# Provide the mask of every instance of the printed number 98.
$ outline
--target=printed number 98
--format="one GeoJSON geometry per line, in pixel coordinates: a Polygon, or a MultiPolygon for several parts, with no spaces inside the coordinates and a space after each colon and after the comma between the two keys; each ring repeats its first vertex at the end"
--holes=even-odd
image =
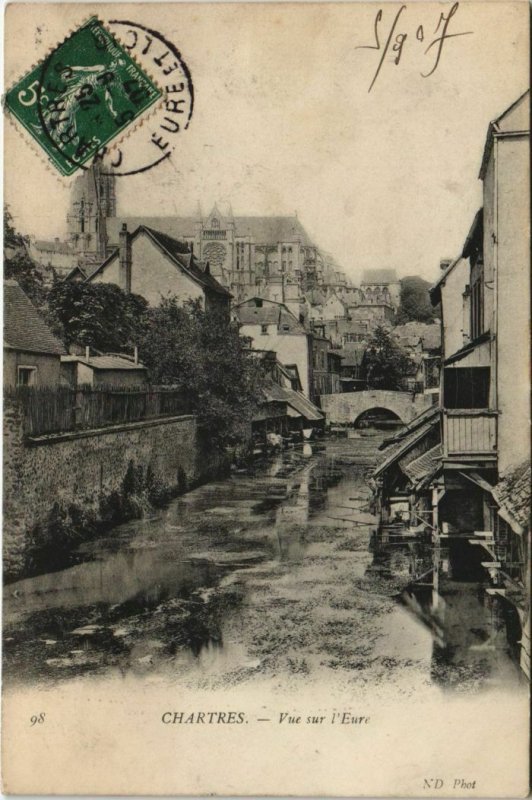
{"type": "Polygon", "coordinates": [[[41,712],[41,713],[37,715],[33,715],[30,720],[31,724],[32,727],[37,724],[43,724],[45,720],[45,712],[41,712]]]}

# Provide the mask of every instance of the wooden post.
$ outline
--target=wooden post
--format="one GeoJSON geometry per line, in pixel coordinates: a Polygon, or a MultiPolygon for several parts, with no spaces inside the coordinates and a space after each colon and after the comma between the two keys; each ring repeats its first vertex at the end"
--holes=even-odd
{"type": "Polygon", "coordinates": [[[439,509],[438,507],[440,498],[437,486],[433,486],[432,491],[432,513],[433,535],[434,546],[433,555],[434,576],[433,587],[433,607],[436,607],[438,603],[439,581],[440,547],[439,514],[439,509]]]}

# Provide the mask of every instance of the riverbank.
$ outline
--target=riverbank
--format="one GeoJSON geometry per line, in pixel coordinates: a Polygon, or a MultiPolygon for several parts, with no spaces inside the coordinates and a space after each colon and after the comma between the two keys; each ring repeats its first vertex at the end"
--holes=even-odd
{"type": "Polygon", "coordinates": [[[20,578],[62,568],[68,562],[69,552],[80,543],[94,539],[118,524],[142,517],[187,490],[223,473],[229,467],[228,458],[213,451],[199,434],[196,418],[190,415],[147,420],[92,430],[83,430],[37,437],[26,437],[20,408],[13,403],[4,413],[4,484],[3,559],[4,579],[8,584],[20,578]]]}
{"type": "Polygon", "coordinates": [[[481,642],[489,637],[489,623],[475,588],[451,587],[453,614],[449,631],[441,621],[452,659],[414,609],[398,600],[412,578],[410,562],[420,559],[407,543],[385,558],[371,544],[376,519],[369,513],[367,476],[376,457],[380,436],[355,440],[341,439],[304,445],[185,493],[160,512],[118,527],[105,536],[77,548],[69,568],[6,585],[4,595],[5,636],[4,671],[6,683],[53,684],[73,680],[111,680],[117,676],[146,677],[187,687],[209,690],[266,683],[280,690],[291,686],[396,687],[407,693],[417,693],[432,685],[475,691],[487,685],[509,684],[514,680],[513,666],[501,640],[493,653],[470,650],[472,637],[481,642]]]}

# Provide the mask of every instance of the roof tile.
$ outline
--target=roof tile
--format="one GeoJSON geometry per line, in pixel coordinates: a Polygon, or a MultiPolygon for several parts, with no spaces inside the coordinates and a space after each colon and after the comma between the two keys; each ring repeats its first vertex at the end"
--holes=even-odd
{"type": "Polygon", "coordinates": [[[17,282],[13,280],[5,280],[4,285],[4,342],[7,347],[22,351],[60,355],[65,354],[66,350],[61,342],[52,332],[47,324],[25,294],[17,282]]]}

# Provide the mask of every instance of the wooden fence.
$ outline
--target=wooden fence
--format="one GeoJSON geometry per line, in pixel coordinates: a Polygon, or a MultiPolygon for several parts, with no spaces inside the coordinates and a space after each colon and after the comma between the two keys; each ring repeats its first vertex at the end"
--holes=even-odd
{"type": "Polygon", "coordinates": [[[23,410],[24,433],[29,436],[91,429],[144,420],[190,413],[191,405],[189,400],[182,390],[157,387],[143,387],[138,389],[117,387],[94,388],[44,387],[19,387],[5,390],[4,404],[15,403],[23,410]]]}

